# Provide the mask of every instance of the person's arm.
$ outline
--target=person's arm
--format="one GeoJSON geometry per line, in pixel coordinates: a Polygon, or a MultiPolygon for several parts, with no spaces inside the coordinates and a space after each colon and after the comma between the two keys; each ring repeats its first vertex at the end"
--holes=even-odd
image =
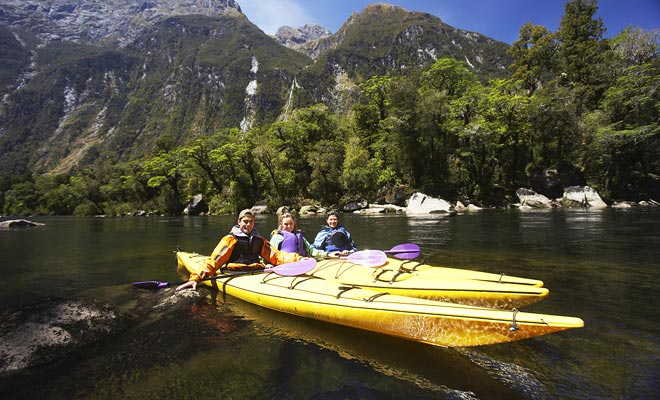
{"type": "Polygon", "coordinates": [[[220,241],[206,262],[206,268],[198,273],[192,272],[190,275],[188,282],[184,283],[175,289],[179,290],[190,287],[195,290],[199,281],[207,277],[213,276],[220,267],[228,262],[233,248],[236,242],[235,236],[230,235],[225,235],[220,241]]]}
{"type": "Polygon", "coordinates": [[[308,253],[310,257],[312,257],[316,259],[322,259],[327,257],[327,253],[323,250],[318,249],[314,248],[303,236],[303,244],[306,251],[308,253]]]}
{"type": "Polygon", "coordinates": [[[272,247],[276,249],[279,249],[281,243],[284,239],[284,236],[276,231],[275,231],[271,237],[269,241],[272,247]]]}
{"type": "Polygon", "coordinates": [[[352,238],[349,231],[345,231],[347,235],[348,240],[351,247],[351,252],[356,252],[357,250],[357,249],[352,238]]]}

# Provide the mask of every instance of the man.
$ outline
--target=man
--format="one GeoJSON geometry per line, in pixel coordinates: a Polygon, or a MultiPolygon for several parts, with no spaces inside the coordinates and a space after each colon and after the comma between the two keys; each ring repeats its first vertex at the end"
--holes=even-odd
{"type": "Polygon", "coordinates": [[[347,255],[357,250],[349,232],[339,223],[338,215],[337,211],[333,210],[328,212],[326,221],[327,225],[322,228],[317,235],[313,243],[313,247],[319,249],[326,251],[327,253],[338,252],[342,255],[347,255]]]}
{"type": "Polygon", "coordinates": [[[230,233],[222,238],[207,261],[207,267],[199,274],[191,274],[189,281],[179,286],[177,290],[191,287],[195,290],[199,281],[207,277],[215,275],[216,271],[225,265],[227,270],[257,270],[266,268],[261,259],[275,265],[297,261],[303,257],[293,253],[282,252],[272,247],[266,239],[260,236],[254,224],[254,214],[247,208],[239,213],[237,224],[232,228],[230,233]]]}

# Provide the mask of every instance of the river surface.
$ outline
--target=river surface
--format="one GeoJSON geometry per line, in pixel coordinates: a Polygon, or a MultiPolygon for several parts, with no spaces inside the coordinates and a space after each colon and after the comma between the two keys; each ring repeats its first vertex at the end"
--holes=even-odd
{"type": "MultiPolygon", "coordinates": [[[[586,327],[512,343],[470,348],[442,348],[304,319],[263,309],[232,298],[225,299],[208,289],[200,289],[197,298],[175,294],[173,289],[137,290],[130,283],[143,280],[179,281],[173,251],[177,247],[207,255],[235,221],[233,217],[129,218],[32,218],[44,227],[0,231],[0,314],[41,301],[45,296],[67,299],[100,299],[134,316],[126,329],[44,365],[0,377],[0,397],[7,399],[201,399],[327,399],[657,399],[660,385],[660,208],[594,210],[486,211],[430,218],[342,215],[341,220],[361,249],[388,249],[400,243],[419,243],[427,263],[542,279],[551,294],[542,302],[526,307],[525,311],[581,317],[586,327]]],[[[301,217],[299,223],[310,242],[324,221],[321,216],[301,217]]],[[[275,215],[257,217],[257,226],[265,236],[277,225],[275,215]]]]}

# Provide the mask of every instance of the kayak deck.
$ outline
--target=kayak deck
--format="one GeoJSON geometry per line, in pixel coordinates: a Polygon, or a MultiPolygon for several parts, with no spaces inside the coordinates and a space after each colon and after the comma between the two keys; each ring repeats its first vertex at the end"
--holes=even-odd
{"type": "Polygon", "coordinates": [[[400,268],[401,261],[388,259],[386,264],[377,268],[372,268],[352,263],[347,260],[337,259],[319,260],[315,269],[308,274],[346,285],[358,286],[363,289],[385,292],[392,294],[438,300],[485,307],[509,309],[516,307],[520,308],[543,300],[549,293],[549,289],[529,285],[502,283],[481,280],[457,278],[453,275],[445,275],[441,273],[430,274],[425,271],[414,271],[410,269],[400,268]]]}
{"type": "Polygon", "coordinates": [[[436,278],[443,278],[466,279],[488,282],[526,285],[538,287],[543,287],[544,282],[540,280],[515,276],[473,270],[448,267],[434,266],[416,261],[412,260],[404,260],[388,257],[387,265],[391,268],[410,270],[412,272],[416,272],[424,276],[436,278]]]}
{"type": "MultiPolygon", "coordinates": [[[[375,332],[439,346],[475,346],[515,341],[584,326],[580,318],[522,312],[492,309],[382,293],[339,284],[309,275],[286,277],[271,273],[257,273],[245,275],[221,277],[216,280],[202,282],[229,295],[266,308],[299,316],[375,332]]],[[[207,257],[191,253],[177,252],[178,265],[188,272],[199,272],[204,268],[207,257]]]]}

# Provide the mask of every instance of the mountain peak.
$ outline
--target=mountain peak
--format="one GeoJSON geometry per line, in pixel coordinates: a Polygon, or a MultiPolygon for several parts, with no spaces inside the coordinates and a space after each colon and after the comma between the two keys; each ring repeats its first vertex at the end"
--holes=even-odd
{"type": "Polygon", "coordinates": [[[0,12],[0,22],[12,28],[19,28],[32,33],[44,44],[53,40],[65,40],[80,43],[113,43],[124,46],[131,42],[147,27],[159,20],[170,16],[196,14],[209,16],[232,15],[242,15],[242,10],[235,0],[212,1],[206,0],[80,0],[76,1],[66,0],[2,0],[2,12],[0,12]]]}
{"type": "Polygon", "coordinates": [[[284,26],[280,27],[274,36],[278,41],[288,47],[295,48],[303,43],[329,36],[333,33],[324,27],[313,23],[304,25],[303,27],[296,27],[284,26]]]}

